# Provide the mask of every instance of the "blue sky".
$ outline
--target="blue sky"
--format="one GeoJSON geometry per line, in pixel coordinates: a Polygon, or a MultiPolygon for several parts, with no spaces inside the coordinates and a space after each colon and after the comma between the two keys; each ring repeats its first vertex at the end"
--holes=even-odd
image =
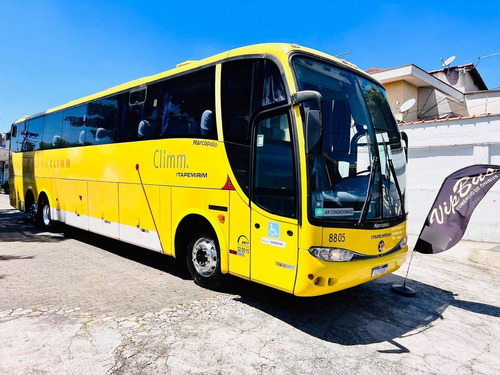
{"type": "MultiPolygon", "coordinates": [[[[441,69],[441,58],[457,55],[454,65],[476,63],[479,56],[500,52],[500,2],[485,0],[476,2],[464,1],[355,1],[347,2],[310,0],[266,1],[134,1],[130,0],[112,1],[0,0],[0,133],[6,132],[13,121],[26,114],[34,114],[81,97],[133,79],[167,70],[182,61],[203,58],[235,47],[264,42],[291,42],[318,49],[334,55],[349,52],[346,58],[363,69],[374,67],[388,68],[413,63],[425,70],[441,69]]],[[[478,69],[489,89],[500,88],[500,55],[481,60],[478,69]]]]}

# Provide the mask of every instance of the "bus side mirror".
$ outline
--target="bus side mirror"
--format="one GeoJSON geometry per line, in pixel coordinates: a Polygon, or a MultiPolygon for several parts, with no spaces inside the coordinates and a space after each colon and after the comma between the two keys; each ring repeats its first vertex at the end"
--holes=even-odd
{"type": "Polygon", "coordinates": [[[406,161],[408,164],[408,137],[406,133],[405,132],[401,132],[401,137],[404,142],[405,142],[404,146],[403,146],[405,151],[406,161]]]}
{"type": "Polygon", "coordinates": [[[308,110],[306,114],[306,124],[305,128],[306,138],[306,149],[308,154],[313,155],[317,155],[321,154],[321,149],[322,127],[322,112],[319,110],[308,110]]]}

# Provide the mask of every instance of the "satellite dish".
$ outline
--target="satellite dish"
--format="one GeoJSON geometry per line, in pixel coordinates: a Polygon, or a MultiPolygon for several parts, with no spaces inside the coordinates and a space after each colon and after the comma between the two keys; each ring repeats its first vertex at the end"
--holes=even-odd
{"type": "Polygon", "coordinates": [[[413,107],[416,102],[416,99],[414,98],[412,98],[406,101],[400,106],[399,111],[401,113],[407,112],[411,107],[413,107]]]}
{"type": "Polygon", "coordinates": [[[449,66],[454,60],[455,60],[456,56],[452,56],[443,61],[443,58],[441,58],[442,63],[443,67],[449,66]]]}

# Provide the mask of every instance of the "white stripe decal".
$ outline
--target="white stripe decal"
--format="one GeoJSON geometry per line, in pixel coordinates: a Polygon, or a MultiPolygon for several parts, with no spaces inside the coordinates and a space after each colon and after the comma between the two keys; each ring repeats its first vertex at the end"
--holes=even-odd
{"type": "Polygon", "coordinates": [[[106,220],[89,217],[85,215],[78,215],[75,213],[51,208],[51,217],[55,220],[63,222],[68,225],[119,240],[155,251],[162,252],[160,243],[156,231],[117,223],[106,220]]]}

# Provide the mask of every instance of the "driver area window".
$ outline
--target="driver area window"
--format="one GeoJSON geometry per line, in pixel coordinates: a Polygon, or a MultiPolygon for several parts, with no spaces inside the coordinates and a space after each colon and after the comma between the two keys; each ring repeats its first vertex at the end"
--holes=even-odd
{"type": "Polygon", "coordinates": [[[255,138],[255,155],[254,168],[255,174],[253,188],[253,201],[260,207],[274,214],[292,218],[296,218],[296,182],[293,147],[293,144],[291,136],[288,115],[284,114],[258,121],[255,138]]]}

